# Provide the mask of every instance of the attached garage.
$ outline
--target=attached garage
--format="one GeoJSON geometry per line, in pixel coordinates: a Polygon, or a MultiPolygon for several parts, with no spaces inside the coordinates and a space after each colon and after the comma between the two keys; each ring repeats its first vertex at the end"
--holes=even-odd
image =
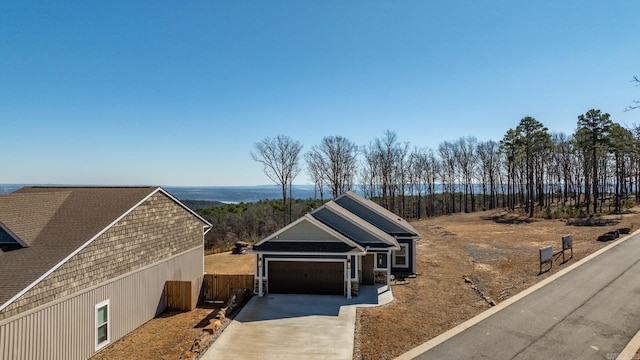
{"type": "Polygon", "coordinates": [[[268,292],[273,293],[319,294],[343,295],[345,286],[344,262],[314,261],[277,261],[273,260],[268,262],[267,268],[268,278],[268,292]]]}

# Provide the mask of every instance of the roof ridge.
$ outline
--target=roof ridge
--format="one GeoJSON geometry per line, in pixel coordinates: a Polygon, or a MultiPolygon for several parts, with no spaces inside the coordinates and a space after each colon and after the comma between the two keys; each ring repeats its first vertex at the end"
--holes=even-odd
{"type": "Polygon", "coordinates": [[[62,185],[58,186],[54,185],[43,185],[41,186],[25,186],[22,188],[36,188],[40,189],[44,188],[63,189],[71,189],[94,188],[107,188],[111,189],[126,188],[134,188],[138,189],[149,188],[157,188],[160,186],[146,185],[135,185],[131,186],[123,185],[79,185],[75,186],[69,185],[62,185]]]}

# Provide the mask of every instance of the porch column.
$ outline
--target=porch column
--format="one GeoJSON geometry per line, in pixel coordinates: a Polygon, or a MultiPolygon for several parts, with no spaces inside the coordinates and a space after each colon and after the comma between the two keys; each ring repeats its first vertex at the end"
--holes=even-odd
{"type": "Polygon", "coordinates": [[[263,261],[261,253],[257,255],[258,272],[258,276],[259,284],[258,288],[259,288],[258,296],[261,297],[263,296],[263,268],[262,263],[263,261]]]}
{"type": "Polygon", "coordinates": [[[392,264],[391,259],[391,255],[392,251],[388,249],[387,254],[387,279],[386,277],[387,289],[391,288],[390,287],[390,283],[391,269],[392,264]]]}
{"type": "Polygon", "coordinates": [[[351,293],[351,260],[352,259],[348,258],[346,263],[347,271],[347,299],[351,299],[352,298],[351,293]]]}

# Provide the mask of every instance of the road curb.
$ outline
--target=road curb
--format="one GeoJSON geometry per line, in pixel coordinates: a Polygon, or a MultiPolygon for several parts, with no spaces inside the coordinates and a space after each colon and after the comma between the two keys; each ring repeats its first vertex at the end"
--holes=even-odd
{"type": "Polygon", "coordinates": [[[617,357],[616,360],[635,360],[640,359],[635,357],[635,355],[640,348],[640,330],[631,340],[623,350],[617,357]]]}
{"type": "MultiPolygon", "coordinates": [[[[510,305],[516,302],[546,285],[554,281],[586,263],[594,258],[626,241],[632,237],[640,233],[640,229],[606,246],[564,269],[554,274],[508,299],[453,328],[422,344],[397,357],[396,360],[407,360],[412,359],[433,348],[474,325],[504,309],[510,305]]],[[[640,331],[625,348],[626,351],[636,340],[638,343],[636,349],[640,346],[640,331]]],[[[616,360],[631,360],[635,354],[635,350],[631,357],[621,358],[623,351],[616,360]]]]}

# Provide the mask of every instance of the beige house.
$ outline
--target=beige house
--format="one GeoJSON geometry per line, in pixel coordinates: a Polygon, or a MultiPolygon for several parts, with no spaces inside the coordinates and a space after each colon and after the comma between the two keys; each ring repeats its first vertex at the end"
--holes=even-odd
{"type": "Polygon", "coordinates": [[[86,359],[154,317],[166,308],[165,282],[169,280],[191,281],[195,289],[200,289],[203,273],[203,238],[210,224],[159,187],[26,187],[6,195],[0,195],[0,359],[86,359]]]}

